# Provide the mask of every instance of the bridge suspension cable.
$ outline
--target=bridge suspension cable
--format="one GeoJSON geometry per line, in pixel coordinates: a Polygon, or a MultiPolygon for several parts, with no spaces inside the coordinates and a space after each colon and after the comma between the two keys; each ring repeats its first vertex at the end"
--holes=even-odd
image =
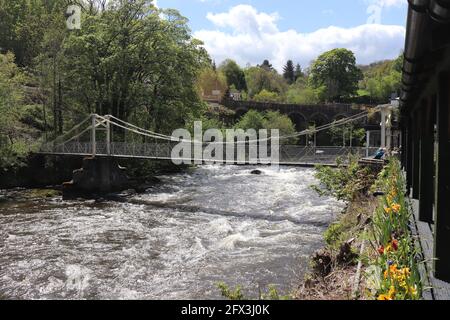
{"type": "MultiPolygon", "coordinates": [[[[161,141],[195,144],[204,144],[205,142],[191,139],[183,139],[155,132],[150,130],[144,129],[111,115],[102,116],[94,114],[88,117],[81,122],[65,134],[55,139],[55,140],[51,143],[57,147],[73,141],[80,138],[82,136],[93,129],[93,124],[84,130],[67,140],[60,142],[63,138],[75,132],[79,129],[93,117],[101,121],[95,124],[95,128],[102,126],[111,125],[136,134],[161,141]]],[[[345,118],[314,128],[308,129],[292,134],[279,137],[278,140],[286,140],[310,135],[325,131],[337,126],[342,126],[357,121],[366,117],[371,113],[376,112],[380,112],[381,107],[379,106],[367,111],[367,110],[355,115],[345,118]]],[[[250,140],[238,142],[206,142],[210,144],[216,144],[231,145],[264,142],[272,141],[274,137],[267,137],[254,140],[250,140]]]]}

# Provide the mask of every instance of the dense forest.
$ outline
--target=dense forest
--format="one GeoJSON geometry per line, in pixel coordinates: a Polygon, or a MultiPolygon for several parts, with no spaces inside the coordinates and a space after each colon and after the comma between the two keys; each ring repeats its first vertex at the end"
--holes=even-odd
{"type": "MultiPolygon", "coordinates": [[[[377,63],[369,66],[357,66],[353,52],[345,49],[336,49],[322,54],[306,69],[290,60],[280,74],[267,59],[259,65],[243,68],[232,60],[226,60],[217,67],[199,41],[193,38],[187,19],[175,10],[156,8],[150,0],[101,0],[75,1],[82,9],[82,27],[73,31],[66,27],[67,9],[73,0],[0,0],[0,168],[7,168],[22,164],[28,153],[37,148],[42,141],[51,139],[65,132],[91,113],[110,114],[144,128],[171,135],[174,128],[189,127],[195,119],[206,119],[211,127],[224,125],[207,116],[208,107],[201,97],[217,90],[221,92],[239,92],[243,99],[267,102],[273,101],[285,103],[310,104],[325,102],[355,102],[374,103],[387,101],[391,93],[399,89],[401,59],[377,63]]],[[[235,125],[240,128],[280,128],[285,134],[296,130],[289,118],[276,113],[260,114],[252,113],[235,125]]]]}
{"type": "Polygon", "coordinates": [[[214,89],[223,91],[229,88],[233,92],[239,92],[242,99],[263,102],[274,102],[296,104],[315,104],[327,102],[364,103],[370,104],[383,103],[389,100],[392,94],[399,92],[401,79],[402,54],[396,59],[377,62],[367,66],[357,65],[355,56],[349,49],[334,49],[319,56],[308,68],[304,69],[297,62],[295,66],[292,60],[288,60],[281,74],[271,65],[270,61],[266,60],[260,65],[242,68],[234,61],[230,59],[225,61],[218,67],[214,64],[201,72],[199,83],[203,93],[209,93],[214,89]]]}

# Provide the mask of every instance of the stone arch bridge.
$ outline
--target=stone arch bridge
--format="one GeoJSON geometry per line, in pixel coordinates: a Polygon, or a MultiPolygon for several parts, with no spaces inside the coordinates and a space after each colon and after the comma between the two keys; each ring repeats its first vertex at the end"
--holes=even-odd
{"type": "Polygon", "coordinates": [[[276,111],[289,116],[296,126],[298,131],[304,130],[310,125],[316,125],[318,126],[330,123],[336,120],[340,120],[346,118],[359,114],[364,111],[364,107],[347,104],[331,104],[309,105],[285,104],[248,101],[223,101],[222,104],[229,109],[234,111],[236,119],[239,119],[249,111],[254,110],[261,112],[268,111],[276,111]]]}

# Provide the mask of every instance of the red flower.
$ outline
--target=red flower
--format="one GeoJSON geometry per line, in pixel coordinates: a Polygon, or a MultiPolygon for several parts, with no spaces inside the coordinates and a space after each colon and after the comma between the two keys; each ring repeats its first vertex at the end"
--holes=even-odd
{"type": "Polygon", "coordinates": [[[378,250],[379,254],[382,255],[383,255],[385,250],[384,246],[381,246],[378,250]]]}
{"type": "Polygon", "coordinates": [[[398,240],[394,239],[392,242],[392,247],[394,250],[395,251],[399,250],[398,249],[398,240]]]}

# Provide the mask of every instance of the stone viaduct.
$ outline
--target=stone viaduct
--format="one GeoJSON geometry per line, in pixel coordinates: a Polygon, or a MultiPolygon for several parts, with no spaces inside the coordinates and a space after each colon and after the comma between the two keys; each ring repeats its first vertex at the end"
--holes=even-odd
{"type": "Polygon", "coordinates": [[[349,104],[331,104],[309,105],[285,104],[248,101],[235,101],[229,100],[227,101],[221,101],[223,105],[236,113],[236,119],[240,118],[250,110],[254,110],[262,112],[267,111],[276,111],[289,116],[296,126],[297,130],[304,130],[310,125],[314,125],[319,126],[330,123],[334,121],[356,115],[364,111],[362,107],[349,104]]]}

